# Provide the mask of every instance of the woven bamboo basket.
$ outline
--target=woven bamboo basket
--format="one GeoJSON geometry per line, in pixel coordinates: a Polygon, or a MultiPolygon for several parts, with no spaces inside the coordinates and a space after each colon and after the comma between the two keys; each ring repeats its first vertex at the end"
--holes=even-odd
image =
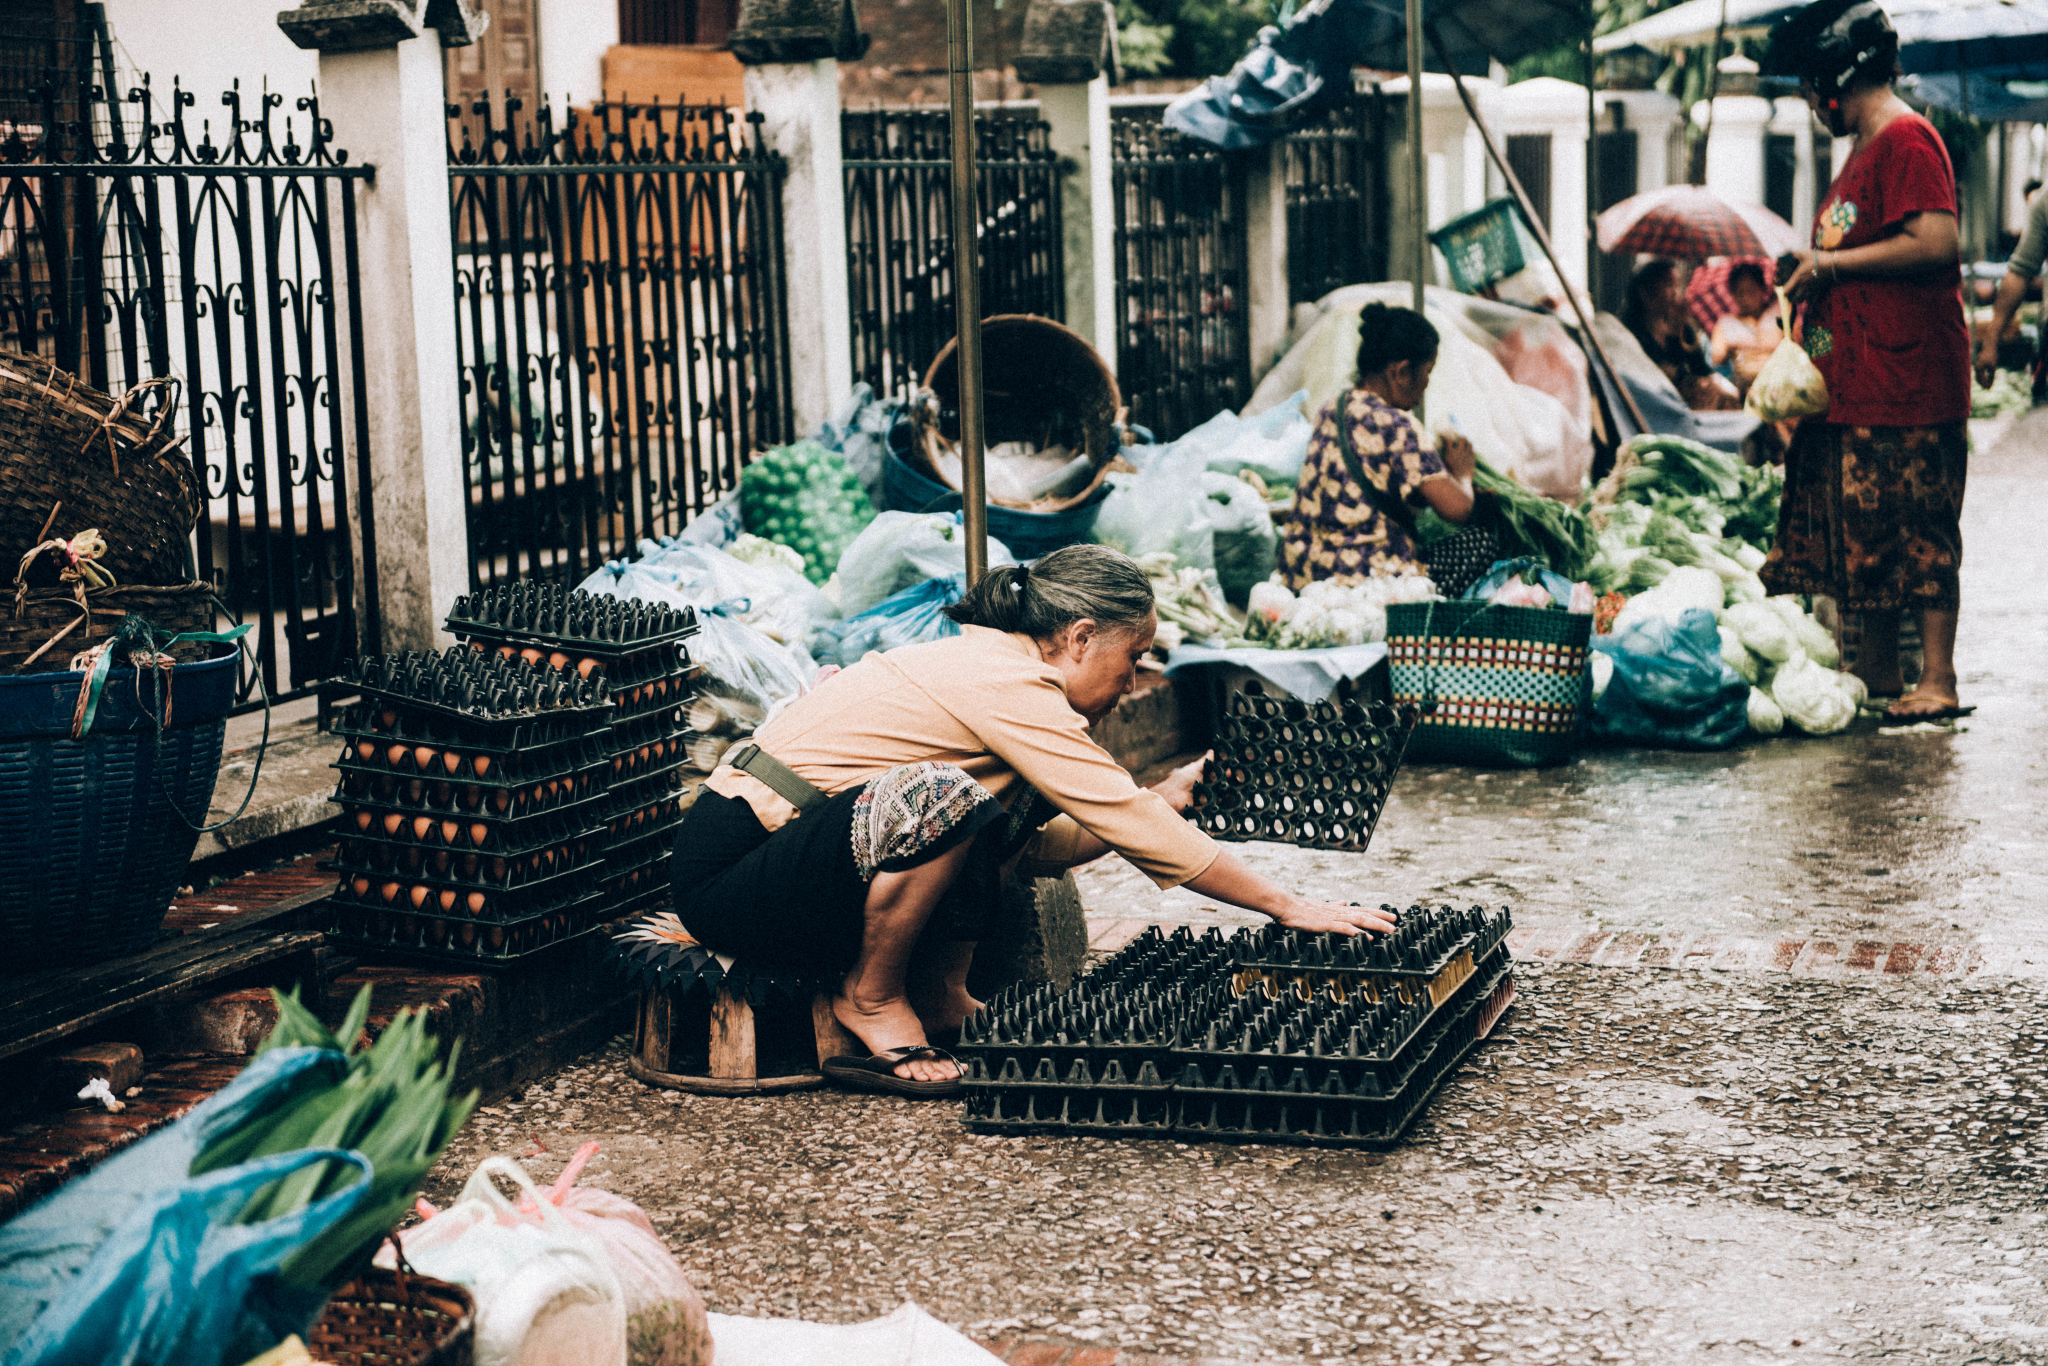
{"type": "MultiPolygon", "coordinates": [[[[98,528],[110,545],[104,564],[121,583],[176,584],[189,574],[187,539],[204,505],[200,483],[170,421],[136,410],[145,406],[114,399],[44,359],[0,349],[0,559],[21,554],[36,544],[56,505],[63,505],[57,529],[98,528]]],[[[173,405],[175,390],[167,388],[153,401],[173,405]]]]}
{"type": "MultiPolygon", "coordinates": [[[[112,636],[128,614],[139,614],[163,634],[212,631],[215,618],[211,585],[199,582],[164,587],[120,586],[86,594],[87,612],[82,612],[75,592],[56,588],[33,590],[24,598],[18,615],[0,604],[0,674],[65,671],[73,655],[112,636]]],[[[208,657],[209,645],[184,643],[170,651],[177,662],[194,662],[208,657]]]]}
{"type": "Polygon", "coordinates": [[[374,1268],[338,1291],[311,1330],[308,1349],[316,1360],[336,1366],[472,1366],[474,1347],[475,1301],[464,1287],[408,1272],[374,1268]]]}

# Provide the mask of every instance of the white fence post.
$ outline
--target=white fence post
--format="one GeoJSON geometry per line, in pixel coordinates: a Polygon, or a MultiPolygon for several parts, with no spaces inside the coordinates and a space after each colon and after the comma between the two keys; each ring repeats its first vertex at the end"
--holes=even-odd
{"type": "Polygon", "coordinates": [[[383,650],[430,649],[453,642],[440,625],[456,597],[468,591],[471,571],[461,442],[450,199],[447,169],[442,46],[467,44],[482,28],[481,18],[455,6],[438,36],[406,0],[312,0],[279,16],[279,25],[298,46],[318,50],[321,114],[335,122],[354,160],[375,167],[375,178],[359,191],[359,256],[368,430],[354,436],[369,443],[383,650]]]}
{"type": "Polygon", "coordinates": [[[783,194],[783,236],[790,343],[790,377],[795,436],[807,435],[821,424],[852,387],[851,328],[838,60],[857,58],[868,46],[847,0],[744,0],[729,45],[744,65],[747,109],[762,116],[764,140],[788,162],[783,194]]]}
{"type": "Polygon", "coordinates": [[[1035,87],[1042,119],[1049,125],[1048,144],[1071,168],[1061,181],[1066,324],[1089,341],[1114,373],[1117,361],[1117,321],[1115,315],[1114,211],[1109,87],[1117,78],[1113,10],[1104,0],[1031,0],[1014,64],[1019,80],[1035,87]]]}

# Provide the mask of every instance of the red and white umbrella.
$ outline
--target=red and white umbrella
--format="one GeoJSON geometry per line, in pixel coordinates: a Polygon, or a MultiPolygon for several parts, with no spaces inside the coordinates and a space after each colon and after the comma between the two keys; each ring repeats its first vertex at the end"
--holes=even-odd
{"type": "Polygon", "coordinates": [[[1806,247],[1802,233],[1765,206],[1729,200],[1705,187],[1680,184],[1645,192],[1620,202],[1600,214],[1596,222],[1598,245],[1603,253],[1653,255],[1695,261],[1716,257],[1774,257],[1806,247]]]}

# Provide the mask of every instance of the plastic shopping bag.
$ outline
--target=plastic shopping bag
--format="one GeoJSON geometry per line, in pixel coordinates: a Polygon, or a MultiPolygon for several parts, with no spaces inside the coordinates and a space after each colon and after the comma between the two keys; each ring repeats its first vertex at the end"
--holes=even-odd
{"type": "Polygon", "coordinates": [[[1180,567],[1214,568],[1212,507],[1202,480],[1205,468],[1201,452],[1176,445],[1124,448],[1122,456],[1139,470],[1135,475],[1109,475],[1112,490],[1099,509],[1092,531],[1093,539],[1137,558],[1157,552],[1172,553],[1180,567]]]}
{"type": "Polygon", "coordinates": [[[1674,749],[1718,750],[1734,745],[1749,730],[1749,687],[1721,657],[1718,629],[1713,613],[1689,607],[1674,620],[1658,617],[1645,618],[1609,636],[1593,637],[1592,646],[1612,660],[1612,678],[1594,706],[1592,731],[1595,738],[1611,742],[1674,749]]]}
{"type": "Polygon", "coordinates": [[[1781,289],[1779,293],[1785,339],[1779,343],[1761,368],[1745,399],[1745,410],[1762,421],[1773,422],[1806,417],[1824,417],[1832,404],[1825,380],[1800,344],[1791,340],[1790,308],[1781,289]]]}
{"type": "Polygon", "coordinates": [[[350,1216],[369,1189],[368,1165],[360,1155],[330,1148],[308,1149],[229,1166],[193,1179],[190,1166],[216,1135],[235,1129],[252,1113],[291,1104],[311,1090],[333,1085],[346,1068],[339,1052],[282,1047],[257,1056],[231,1083],[177,1122],[74,1180],[0,1229],[0,1355],[13,1366],[85,1362],[113,1366],[174,1361],[195,1366],[243,1362],[292,1333],[306,1334],[326,1295],[289,1287],[270,1274],[305,1243],[350,1216]],[[331,1159],[359,1166],[364,1180],[289,1215],[247,1226],[233,1221],[252,1193],[295,1170],[331,1159]]]}
{"type": "MultiPolygon", "coordinates": [[[[841,611],[849,618],[867,612],[894,594],[929,580],[965,574],[965,540],[960,513],[881,512],[846,549],[838,564],[841,611]]],[[[989,538],[987,563],[991,569],[1016,563],[1011,553],[999,540],[989,538]]]]}
{"type": "Polygon", "coordinates": [[[892,595],[868,611],[841,622],[821,626],[810,644],[820,664],[850,666],[871,653],[959,634],[959,626],[943,614],[946,608],[962,600],[965,575],[953,575],[920,583],[892,595]]]}
{"type": "Polygon", "coordinates": [[[1212,526],[1215,573],[1226,598],[1242,605],[1253,586],[1266,581],[1273,573],[1277,557],[1278,535],[1266,502],[1253,487],[1243,480],[1211,471],[1203,473],[1203,486],[1211,506],[1209,516],[1212,526]]]}
{"type": "MultiPolygon", "coordinates": [[[[514,1160],[501,1156],[485,1159],[472,1174],[457,1203],[400,1236],[406,1258],[420,1273],[466,1286],[477,1300],[475,1352],[475,1366],[625,1366],[627,1308],[619,1278],[603,1244],[539,1191],[528,1172],[514,1160]],[[517,1206],[494,1185],[493,1176],[503,1176],[521,1188],[527,1198],[517,1206]]],[[[396,1265],[388,1246],[378,1257],[380,1265],[396,1265]]]]}

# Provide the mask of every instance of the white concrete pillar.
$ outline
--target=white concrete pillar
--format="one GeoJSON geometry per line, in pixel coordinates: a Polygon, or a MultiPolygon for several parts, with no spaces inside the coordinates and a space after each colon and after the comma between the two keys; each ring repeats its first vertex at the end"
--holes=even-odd
{"type": "Polygon", "coordinates": [[[844,177],[842,165],[838,60],[829,57],[803,62],[751,64],[745,71],[747,109],[762,114],[765,140],[788,161],[783,197],[783,224],[790,336],[790,379],[797,436],[813,433],[852,387],[852,375],[844,177]]]}
{"type": "Polygon", "coordinates": [[[1049,125],[1048,140],[1051,148],[1073,167],[1062,179],[1062,199],[1066,324],[1089,341],[1113,372],[1117,355],[1116,341],[1113,174],[1108,78],[1099,75],[1084,83],[1040,84],[1037,89],[1041,117],[1049,125]]]}
{"type": "Polygon", "coordinates": [[[1276,141],[1262,154],[1247,154],[1250,160],[1247,178],[1247,274],[1249,350],[1254,383],[1276,362],[1289,325],[1290,313],[1286,203],[1286,148],[1276,141]]]}
{"type": "MultiPolygon", "coordinates": [[[[1482,206],[1491,186],[1483,143],[1448,75],[1425,72],[1423,79],[1424,208],[1430,230],[1482,206]]],[[[1388,167],[1389,193],[1389,259],[1396,278],[1406,278],[1413,251],[1414,216],[1405,127],[1407,81],[1404,76],[1381,85],[1390,103],[1388,167]]],[[[1499,97],[1499,87],[1491,80],[1467,76],[1465,84],[1484,118],[1492,118],[1491,102],[1499,97]]],[[[1433,252],[1429,284],[1444,283],[1441,261],[1433,252]]]]}
{"type": "Polygon", "coordinates": [[[1691,110],[1695,125],[1711,129],[1706,152],[1706,185],[1726,198],[1760,204],[1764,201],[1764,134],[1775,112],[1771,100],[1752,95],[1724,95],[1712,100],[1711,116],[1708,101],[1698,101],[1691,110]]]}
{"type": "Polygon", "coordinates": [[[1811,223],[1817,204],[1818,187],[1813,149],[1814,119],[1804,99],[1796,96],[1783,96],[1773,100],[1774,112],[1767,131],[1772,134],[1793,137],[1796,157],[1791,221],[1794,226],[1803,229],[1811,223]]]}
{"type": "MultiPolygon", "coordinates": [[[[462,466],[453,256],[446,152],[442,44],[431,29],[392,41],[395,28],[385,27],[370,46],[340,23],[294,29],[293,17],[334,6],[309,6],[279,16],[294,41],[319,46],[321,113],[343,131],[352,160],[375,168],[375,178],[359,191],[358,225],[368,430],[356,437],[369,443],[383,650],[432,649],[454,643],[440,626],[454,599],[469,589],[468,497],[462,466]]],[[[379,17],[391,23],[397,11],[386,8],[379,17]]],[[[347,412],[353,395],[341,395],[347,412]]]]}
{"type": "Polygon", "coordinates": [[[1636,189],[1638,193],[1664,187],[1672,182],[1674,169],[1669,161],[1672,135],[1682,116],[1682,106],[1675,97],[1653,90],[1635,91],[1602,91],[1600,97],[1603,129],[1615,127],[1612,110],[1618,105],[1622,111],[1620,126],[1636,133],[1636,189]]]}
{"type": "Polygon", "coordinates": [[[1505,149],[1508,137],[1537,135],[1551,138],[1549,219],[1545,226],[1565,282],[1583,290],[1588,280],[1588,238],[1586,224],[1586,147],[1589,130],[1586,87],[1549,76],[1515,83],[1499,93],[1494,131],[1505,149]]]}

